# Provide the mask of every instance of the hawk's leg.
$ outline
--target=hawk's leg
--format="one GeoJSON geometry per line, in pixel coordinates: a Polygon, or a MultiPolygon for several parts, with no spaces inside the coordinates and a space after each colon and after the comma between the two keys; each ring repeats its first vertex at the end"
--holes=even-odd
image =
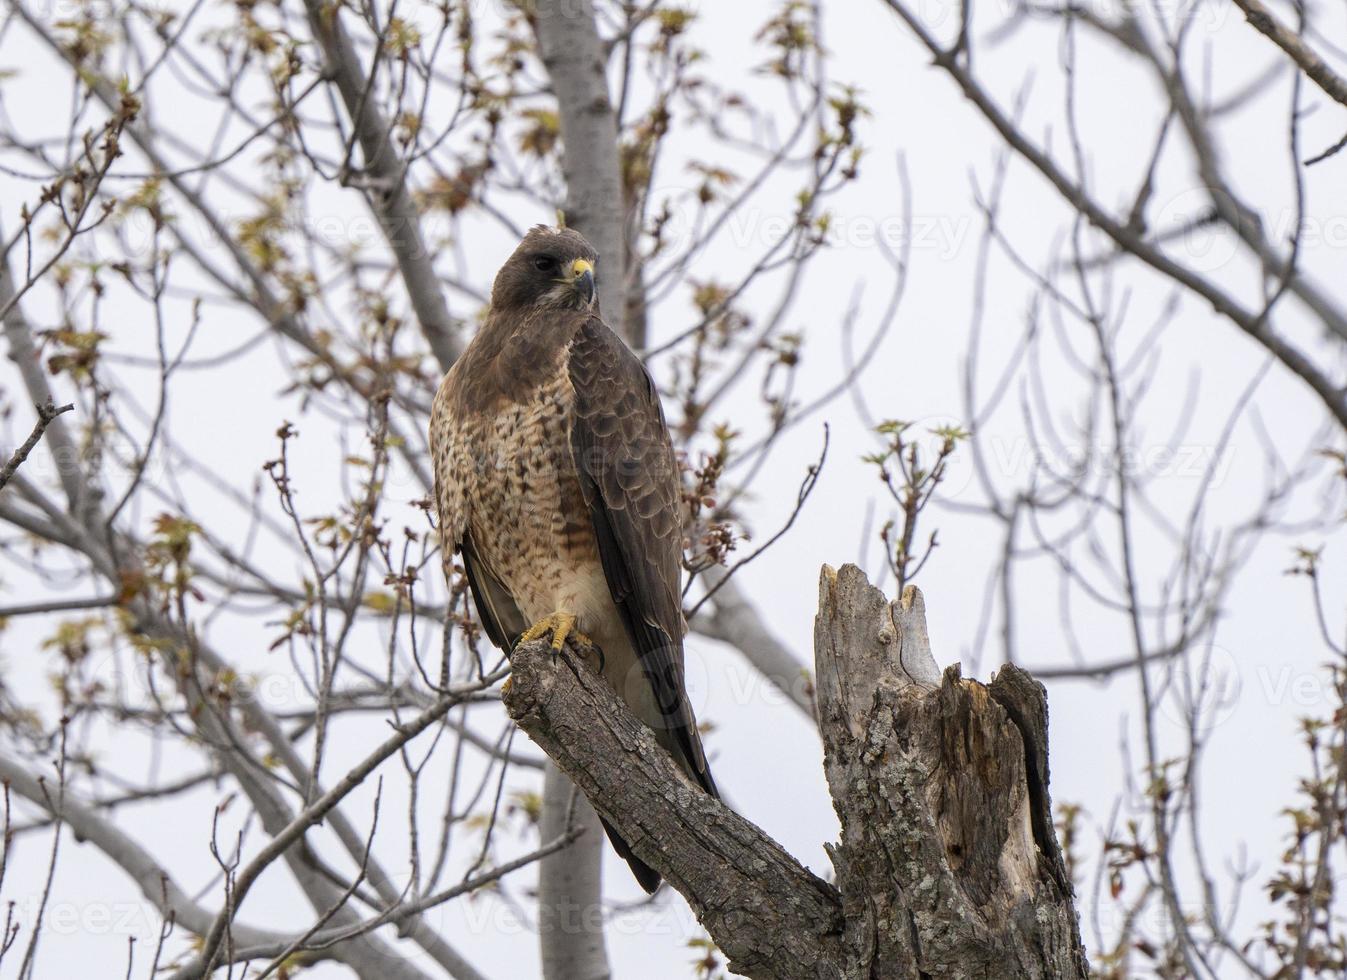
{"type": "Polygon", "coordinates": [[[594,643],[589,637],[575,628],[577,618],[570,613],[556,612],[531,625],[520,637],[519,643],[527,642],[540,638],[550,632],[552,636],[551,647],[554,656],[560,653],[569,637],[580,648],[594,648],[594,643]]]}

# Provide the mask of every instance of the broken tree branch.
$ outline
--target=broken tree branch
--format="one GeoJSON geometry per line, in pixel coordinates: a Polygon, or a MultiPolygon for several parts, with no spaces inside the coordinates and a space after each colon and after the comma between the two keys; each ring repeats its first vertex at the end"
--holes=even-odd
{"type": "Polygon", "coordinates": [[[837,887],[818,878],[757,827],[693,786],[600,677],[568,652],[555,659],[544,641],[523,645],[512,656],[513,679],[504,700],[511,715],[621,833],[635,852],[681,892],[737,973],[761,978],[974,976],[978,977],[1083,978],[1088,974],[1069,880],[1052,825],[1048,788],[1046,699],[1043,689],[1024,672],[1009,666],[988,686],[961,677],[956,666],[940,674],[930,653],[921,594],[910,587],[901,602],[891,603],[852,565],[837,572],[824,567],[815,637],[818,714],[829,784],[842,828],[841,841],[828,849],[837,870],[837,887]]]}

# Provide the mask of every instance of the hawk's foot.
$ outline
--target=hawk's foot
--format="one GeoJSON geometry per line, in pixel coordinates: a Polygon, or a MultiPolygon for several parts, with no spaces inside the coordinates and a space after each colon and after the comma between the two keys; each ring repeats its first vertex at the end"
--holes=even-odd
{"type": "Polygon", "coordinates": [[[551,647],[554,656],[560,653],[569,638],[579,647],[593,647],[594,643],[589,637],[575,628],[576,617],[570,613],[558,612],[543,618],[524,631],[520,638],[519,643],[529,642],[550,633],[552,634],[551,647]]]}

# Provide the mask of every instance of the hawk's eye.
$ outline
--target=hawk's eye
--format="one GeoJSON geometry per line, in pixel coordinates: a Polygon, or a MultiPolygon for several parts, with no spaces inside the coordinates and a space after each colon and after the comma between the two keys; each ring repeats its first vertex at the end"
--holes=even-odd
{"type": "Polygon", "coordinates": [[[557,260],[551,256],[543,255],[534,257],[533,262],[534,267],[542,272],[555,272],[557,268],[557,260]]]}

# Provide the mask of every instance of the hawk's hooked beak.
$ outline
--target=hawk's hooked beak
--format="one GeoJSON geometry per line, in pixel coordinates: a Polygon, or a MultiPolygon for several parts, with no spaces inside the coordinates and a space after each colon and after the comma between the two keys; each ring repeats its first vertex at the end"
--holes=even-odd
{"type": "Polygon", "coordinates": [[[572,282],[573,286],[582,298],[586,306],[592,305],[595,293],[595,286],[594,269],[592,263],[584,259],[575,259],[571,266],[572,282]]]}

